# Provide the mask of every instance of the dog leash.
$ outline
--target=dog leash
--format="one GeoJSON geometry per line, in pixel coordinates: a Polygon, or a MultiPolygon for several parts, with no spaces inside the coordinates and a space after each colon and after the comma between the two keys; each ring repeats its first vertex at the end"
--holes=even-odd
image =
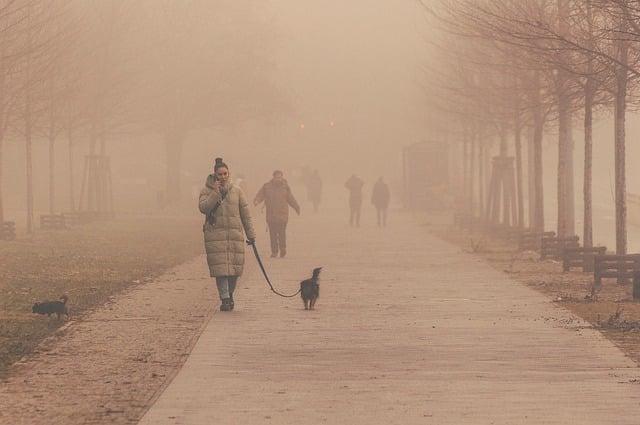
{"type": "Polygon", "coordinates": [[[272,292],[273,292],[277,295],[285,298],[289,298],[293,297],[297,295],[301,292],[300,288],[296,293],[289,295],[285,295],[278,292],[273,286],[267,274],[260,257],[256,246],[255,241],[247,241],[248,245],[252,246],[254,254],[265,278],[272,292]]]}

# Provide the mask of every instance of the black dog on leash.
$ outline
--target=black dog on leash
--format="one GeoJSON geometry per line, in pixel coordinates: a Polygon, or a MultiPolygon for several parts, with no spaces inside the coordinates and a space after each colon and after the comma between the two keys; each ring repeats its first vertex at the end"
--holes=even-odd
{"type": "Polygon", "coordinates": [[[318,297],[319,297],[319,277],[322,266],[317,268],[313,269],[313,273],[311,278],[305,280],[300,283],[300,291],[301,297],[304,303],[305,310],[313,310],[318,297]]]}

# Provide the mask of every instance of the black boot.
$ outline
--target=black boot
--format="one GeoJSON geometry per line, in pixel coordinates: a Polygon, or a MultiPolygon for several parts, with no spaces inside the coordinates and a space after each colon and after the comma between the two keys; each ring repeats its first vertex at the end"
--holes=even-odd
{"type": "Polygon", "coordinates": [[[229,310],[232,311],[234,310],[234,301],[233,296],[231,293],[229,300],[229,310]]]}
{"type": "Polygon", "coordinates": [[[220,311],[229,311],[231,310],[230,299],[228,298],[223,298],[220,307],[220,311]]]}

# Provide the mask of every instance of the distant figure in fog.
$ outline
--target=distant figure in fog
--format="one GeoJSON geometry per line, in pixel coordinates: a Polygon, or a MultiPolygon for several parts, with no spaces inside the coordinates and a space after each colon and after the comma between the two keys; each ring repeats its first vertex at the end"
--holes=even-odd
{"type": "Polygon", "coordinates": [[[322,181],[320,176],[318,170],[314,170],[313,175],[312,173],[308,180],[308,185],[309,199],[313,206],[315,212],[317,212],[322,196],[322,181]]]}
{"type": "Polygon", "coordinates": [[[238,278],[243,273],[245,241],[245,236],[249,243],[254,243],[256,236],[250,215],[248,203],[242,190],[231,181],[228,167],[221,158],[215,158],[214,173],[208,176],[204,187],[201,191],[199,197],[199,210],[207,217],[203,226],[205,248],[211,277],[215,277],[221,303],[220,311],[230,311],[234,309],[234,301],[233,296],[238,278]]]}
{"type": "Polygon", "coordinates": [[[350,222],[350,226],[359,226],[360,220],[360,216],[362,201],[362,188],[365,182],[354,174],[349,178],[345,184],[345,187],[349,190],[350,222]]]}
{"type": "Polygon", "coordinates": [[[383,181],[383,177],[380,177],[376,182],[373,188],[371,202],[375,207],[377,211],[377,226],[386,226],[387,211],[389,203],[390,197],[390,193],[388,185],[383,181]]]}
{"type": "Polygon", "coordinates": [[[265,183],[255,196],[254,206],[264,202],[266,207],[266,218],[269,229],[271,244],[271,257],[274,258],[279,254],[281,258],[286,256],[286,228],[288,221],[290,205],[300,216],[300,208],[287,182],[284,178],[282,171],[278,170],[273,172],[273,178],[269,182],[265,183]]]}

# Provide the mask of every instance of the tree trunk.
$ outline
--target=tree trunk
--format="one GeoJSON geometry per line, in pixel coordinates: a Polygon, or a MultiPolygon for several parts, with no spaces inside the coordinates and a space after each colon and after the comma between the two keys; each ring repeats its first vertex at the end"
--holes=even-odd
{"type": "Polygon", "coordinates": [[[50,72],[48,80],[49,112],[48,132],[49,150],[49,214],[55,214],[55,159],[56,119],[56,112],[57,100],[55,90],[55,75],[58,70],[56,67],[50,72]]]}
{"type": "Polygon", "coordinates": [[[516,225],[522,229],[524,226],[524,208],[523,189],[522,154],[521,135],[522,131],[521,128],[519,111],[516,112],[514,123],[514,138],[515,150],[516,184],[517,212],[517,221],[516,225]]]}
{"type": "Polygon", "coordinates": [[[533,224],[535,221],[535,181],[534,158],[534,130],[532,126],[528,126],[527,129],[527,189],[528,215],[528,227],[533,230],[533,224]]]}
{"type": "MultiPolygon", "coordinates": [[[[34,231],[33,180],[32,157],[32,98],[31,87],[32,83],[31,78],[31,48],[32,44],[31,23],[27,22],[28,28],[26,50],[27,54],[25,76],[25,85],[26,91],[24,107],[25,143],[26,172],[27,214],[26,221],[27,233],[31,233],[34,231]]],[[[27,10],[26,20],[30,21],[32,9],[32,5],[28,3],[27,10]]]]}
{"type": "Polygon", "coordinates": [[[75,213],[74,183],[74,178],[73,163],[74,165],[73,156],[73,147],[72,130],[71,125],[67,128],[68,146],[68,161],[69,183],[69,193],[70,211],[75,213]]]}
{"type": "Polygon", "coordinates": [[[558,223],[557,234],[561,237],[571,236],[575,234],[575,217],[573,179],[573,146],[571,126],[570,100],[564,93],[560,93],[558,99],[558,125],[559,129],[558,160],[558,174],[557,178],[558,189],[557,196],[558,204],[557,215],[558,223]]]}
{"type": "Polygon", "coordinates": [[[25,115],[25,146],[26,168],[26,182],[27,186],[26,190],[27,196],[27,214],[26,219],[27,233],[32,233],[34,230],[34,215],[33,192],[33,179],[32,156],[32,129],[31,106],[30,96],[27,95],[25,115]]]}
{"type": "MultiPolygon", "coordinates": [[[[558,187],[557,198],[557,234],[561,237],[573,236],[575,232],[575,208],[574,179],[573,150],[571,113],[571,100],[568,94],[569,82],[568,72],[560,68],[557,72],[556,86],[558,114],[558,129],[559,133],[558,154],[558,170],[557,183],[558,187]]],[[[568,20],[570,13],[569,0],[558,0],[558,12],[559,32],[566,36],[569,32],[568,20]]]]}
{"type": "Polygon", "coordinates": [[[543,153],[542,143],[544,127],[544,117],[538,91],[536,95],[534,114],[533,154],[534,186],[535,190],[534,199],[534,205],[535,209],[534,220],[532,224],[534,231],[540,232],[544,231],[544,207],[543,168],[542,151],[543,153]]]}
{"type": "Polygon", "coordinates": [[[465,131],[463,136],[462,147],[463,147],[462,151],[463,155],[463,185],[462,204],[465,211],[468,207],[467,203],[468,197],[468,183],[469,179],[468,175],[469,165],[469,160],[467,135],[465,131]]]}
{"type": "MultiPolygon", "coordinates": [[[[510,194],[509,189],[511,182],[507,181],[509,177],[506,166],[506,159],[508,155],[508,140],[507,127],[505,123],[502,123],[500,130],[500,155],[501,161],[499,161],[500,167],[500,179],[497,186],[498,188],[498,199],[502,198],[502,224],[506,226],[510,226],[511,206],[509,195],[510,194]]],[[[500,208],[500,202],[498,202],[498,208],[500,208]]]]}
{"type": "Polygon", "coordinates": [[[628,59],[627,54],[628,45],[626,41],[619,41],[619,59],[621,64],[618,68],[616,72],[615,119],[615,200],[616,234],[616,254],[626,254],[627,250],[626,209],[626,181],[625,172],[626,168],[625,137],[626,101],[628,75],[626,67],[628,59]]]}
{"type": "Polygon", "coordinates": [[[499,155],[504,158],[508,155],[508,151],[507,130],[506,125],[502,124],[500,127],[500,136],[499,155]]]}
{"type": "Polygon", "coordinates": [[[54,215],[55,209],[55,141],[50,135],[49,142],[49,213],[54,215]]]}
{"type": "Polygon", "coordinates": [[[583,227],[583,247],[593,247],[592,209],[592,164],[593,160],[592,155],[592,126],[593,104],[593,93],[591,87],[591,80],[589,77],[585,87],[584,124],[584,165],[583,188],[583,206],[584,210],[583,227]]]}
{"type": "Polygon", "coordinates": [[[485,152],[484,141],[481,135],[479,139],[478,154],[478,191],[479,213],[479,217],[485,217],[485,206],[484,202],[485,190],[485,152]]]}
{"type": "Polygon", "coordinates": [[[3,194],[3,137],[0,136],[0,224],[1,226],[4,221],[4,215],[3,194]]]}
{"type": "Polygon", "coordinates": [[[470,178],[469,185],[470,192],[469,193],[469,212],[471,217],[473,217],[475,212],[475,187],[476,157],[476,153],[477,135],[472,133],[470,141],[470,167],[469,174],[470,178]]]}

